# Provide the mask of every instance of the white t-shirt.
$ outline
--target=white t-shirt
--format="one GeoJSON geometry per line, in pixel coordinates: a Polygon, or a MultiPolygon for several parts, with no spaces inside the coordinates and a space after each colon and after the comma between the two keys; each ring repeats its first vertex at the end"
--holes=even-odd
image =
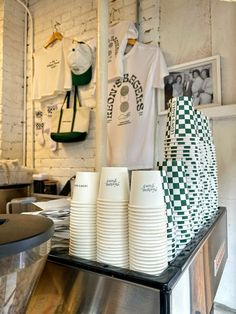
{"type": "Polygon", "coordinates": [[[126,166],[130,169],[142,169],[153,168],[155,123],[156,118],[155,109],[155,88],[164,88],[164,76],[169,75],[164,58],[158,46],[144,44],[137,42],[132,49],[123,58],[123,62],[124,74],[122,79],[118,79],[114,82],[110,82],[108,86],[107,123],[107,160],[109,166],[126,166]]]}
{"type": "Polygon", "coordinates": [[[65,55],[65,51],[67,51],[67,47],[69,44],[69,40],[65,39],[61,41],[56,41],[54,45],[50,46],[46,49],[42,48],[37,52],[35,53],[34,58],[35,66],[34,70],[33,89],[33,100],[45,100],[49,98],[57,96],[59,94],[63,93],[67,90],[70,90],[72,85],[71,78],[71,72],[69,67],[66,61],[65,55]]]}
{"type": "Polygon", "coordinates": [[[113,80],[123,76],[123,65],[122,58],[124,54],[127,44],[128,38],[138,38],[138,32],[133,22],[127,21],[122,21],[117,24],[109,28],[108,41],[108,80],[113,80]]]}
{"type": "MultiPolygon", "coordinates": [[[[129,21],[120,21],[119,23],[109,28],[108,33],[108,81],[117,79],[123,76],[123,65],[122,58],[124,54],[127,44],[128,38],[134,38],[134,39],[138,38],[138,32],[133,22],[129,21]]],[[[94,39],[88,43],[93,50],[95,55],[96,45],[96,40],[94,39]]],[[[96,75],[94,73],[94,84],[96,79],[96,75]]]]}

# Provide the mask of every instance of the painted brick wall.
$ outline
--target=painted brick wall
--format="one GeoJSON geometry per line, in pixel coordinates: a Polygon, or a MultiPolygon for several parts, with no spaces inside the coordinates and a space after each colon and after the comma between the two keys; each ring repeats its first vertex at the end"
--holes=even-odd
{"type": "MultiPolygon", "coordinates": [[[[86,141],[80,143],[66,144],[58,144],[58,149],[54,152],[50,150],[50,139],[48,134],[44,134],[45,144],[40,145],[36,135],[33,155],[32,152],[32,106],[30,90],[30,80],[29,80],[28,103],[28,130],[27,135],[29,140],[28,145],[28,156],[27,163],[31,165],[33,157],[35,162],[35,168],[37,172],[47,172],[54,179],[58,180],[62,187],[66,181],[79,170],[94,170],[95,164],[95,122],[96,108],[95,99],[91,97],[91,89],[87,88],[80,89],[83,104],[92,108],[92,119],[88,137],[86,141]]],[[[60,23],[59,29],[65,37],[76,37],[80,40],[86,41],[96,37],[96,0],[89,0],[85,2],[82,0],[75,1],[71,0],[66,1],[62,0],[53,1],[51,0],[29,0],[29,8],[33,15],[34,21],[34,33],[35,51],[41,48],[53,31],[53,26],[56,22],[60,23]]],[[[158,2],[153,0],[141,1],[139,18],[140,24],[140,40],[144,42],[158,42],[157,27],[158,2]]],[[[122,20],[130,20],[136,22],[137,18],[136,0],[113,0],[109,2],[109,10],[110,22],[122,20]]],[[[56,98],[49,102],[39,103],[34,104],[36,110],[42,110],[46,119],[46,113],[47,105],[53,103],[57,104],[62,102],[62,98],[56,98]]],[[[28,60],[30,64],[30,55],[28,60]]]]}
{"type": "Polygon", "coordinates": [[[0,38],[0,106],[0,158],[7,159],[13,159],[18,158],[22,163],[23,145],[22,147],[23,136],[22,138],[23,130],[23,73],[24,51],[24,11],[15,0],[0,1],[0,25],[1,29],[0,38]]]}
{"type": "MultiPolygon", "coordinates": [[[[4,4],[3,0],[1,1],[0,2],[0,65],[2,65],[3,61],[3,34],[4,16],[4,4]]],[[[3,74],[3,68],[4,67],[0,66],[0,157],[2,154],[2,139],[3,141],[2,131],[3,127],[2,122],[2,112],[3,108],[2,99],[3,89],[2,91],[2,86],[3,78],[2,80],[3,74]]]]}

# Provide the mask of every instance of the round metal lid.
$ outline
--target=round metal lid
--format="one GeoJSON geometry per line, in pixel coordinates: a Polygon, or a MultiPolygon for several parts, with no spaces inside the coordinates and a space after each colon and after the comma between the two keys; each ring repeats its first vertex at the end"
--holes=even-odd
{"type": "Polygon", "coordinates": [[[0,216],[0,258],[8,256],[19,253],[37,246],[45,242],[51,238],[54,231],[53,220],[38,215],[12,214],[4,214],[0,216]]]}

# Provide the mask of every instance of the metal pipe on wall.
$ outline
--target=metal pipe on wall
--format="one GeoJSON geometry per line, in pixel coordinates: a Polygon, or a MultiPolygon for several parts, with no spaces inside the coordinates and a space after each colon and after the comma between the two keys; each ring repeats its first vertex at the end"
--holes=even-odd
{"type": "Polygon", "coordinates": [[[109,5],[107,0],[97,0],[97,41],[96,64],[96,161],[95,163],[96,171],[100,171],[101,167],[106,165],[106,154],[107,132],[106,128],[107,122],[106,111],[107,113],[107,103],[108,81],[108,24],[109,18],[108,9],[109,5]]]}
{"type": "MultiPolygon", "coordinates": [[[[24,101],[23,108],[23,116],[24,114],[23,123],[23,164],[26,165],[27,163],[27,109],[27,95],[26,91],[27,87],[27,65],[26,67],[27,61],[27,32],[27,22],[26,20],[25,37],[24,59],[24,85],[23,83],[24,92],[23,103],[24,101]]],[[[29,17],[30,23],[30,33],[31,47],[30,51],[31,61],[31,85],[32,87],[33,77],[33,63],[34,43],[34,39],[33,34],[34,30],[33,19],[32,15],[27,6],[27,5],[20,0],[15,0],[22,6],[23,6],[29,17]]],[[[32,114],[32,136],[31,147],[32,151],[31,160],[31,167],[34,168],[34,103],[32,100],[31,116],[32,114]]]]}
{"type": "Polygon", "coordinates": [[[22,140],[23,140],[22,147],[23,152],[22,154],[22,158],[23,164],[25,167],[27,162],[26,159],[26,151],[27,135],[26,131],[27,119],[26,103],[27,95],[27,89],[26,91],[27,83],[27,38],[28,18],[27,14],[28,14],[26,10],[25,9],[24,17],[25,21],[24,22],[24,63],[23,86],[23,122],[22,120],[23,126],[23,131],[22,140]]]}

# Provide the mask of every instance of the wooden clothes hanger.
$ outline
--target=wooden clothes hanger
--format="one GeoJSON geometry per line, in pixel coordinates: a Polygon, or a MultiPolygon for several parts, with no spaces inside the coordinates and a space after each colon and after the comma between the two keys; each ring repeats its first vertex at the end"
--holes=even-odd
{"type": "Polygon", "coordinates": [[[133,46],[134,46],[137,41],[137,39],[133,38],[128,38],[128,40],[127,44],[133,46]]]}
{"type": "Polygon", "coordinates": [[[62,41],[61,40],[63,39],[63,35],[59,32],[58,33],[57,25],[61,25],[57,23],[54,26],[54,30],[52,34],[48,39],[46,43],[44,44],[44,48],[48,48],[50,45],[58,40],[62,41]]]}
{"type": "Polygon", "coordinates": [[[48,46],[49,46],[56,41],[59,40],[61,41],[63,39],[63,35],[59,32],[53,32],[53,33],[47,41],[44,46],[44,48],[48,48],[48,46]]]}
{"type": "MultiPolygon", "coordinates": [[[[114,20],[113,21],[112,16],[110,16],[110,20],[109,27],[112,27],[120,23],[122,21],[120,20],[114,20]]],[[[136,44],[137,39],[133,38],[128,38],[128,40],[127,44],[133,46],[134,46],[135,42],[136,44]]]]}

